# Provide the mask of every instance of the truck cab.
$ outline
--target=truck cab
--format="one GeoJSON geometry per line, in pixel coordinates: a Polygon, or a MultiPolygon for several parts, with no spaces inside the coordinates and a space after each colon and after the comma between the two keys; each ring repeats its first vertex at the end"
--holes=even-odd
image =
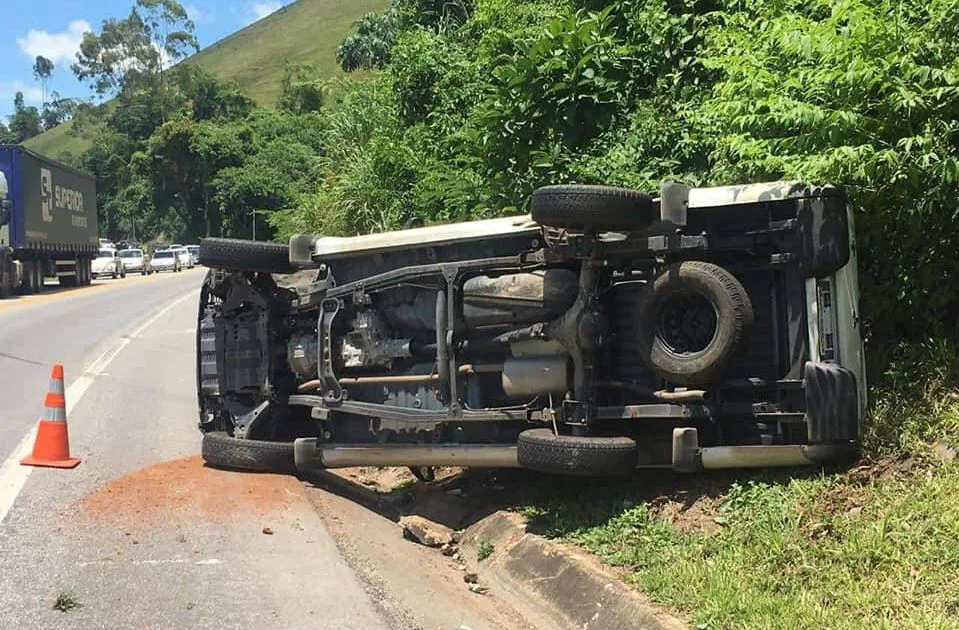
{"type": "Polygon", "coordinates": [[[9,228],[11,204],[9,197],[9,186],[5,174],[0,171],[0,297],[8,297],[19,285],[22,278],[22,264],[14,259],[13,250],[9,245],[9,228]]]}

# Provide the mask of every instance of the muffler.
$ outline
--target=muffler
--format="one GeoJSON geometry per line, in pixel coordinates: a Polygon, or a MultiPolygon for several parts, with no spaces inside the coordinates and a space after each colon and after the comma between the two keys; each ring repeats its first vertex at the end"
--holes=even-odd
{"type": "Polygon", "coordinates": [[[305,472],[325,469],[364,466],[393,466],[404,467],[437,466],[499,468],[519,468],[516,445],[486,444],[349,444],[321,443],[318,438],[299,438],[294,443],[295,464],[298,471],[305,472]]]}

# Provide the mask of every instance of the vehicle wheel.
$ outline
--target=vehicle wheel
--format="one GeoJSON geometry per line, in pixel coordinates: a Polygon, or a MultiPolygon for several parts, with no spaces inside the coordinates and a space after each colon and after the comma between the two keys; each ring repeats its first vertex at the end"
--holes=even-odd
{"type": "Polygon", "coordinates": [[[45,271],[43,261],[35,261],[34,265],[35,277],[35,293],[43,293],[45,286],[45,271]]]}
{"type": "Polygon", "coordinates": [[[275,273],[291,273],[295,271],[289,261],[289,247],[282,244],[234,239],[218,238],[206,238],[201,241],[199,260],[203,266],[230,270],[275,273]]]}
{"type": "Polygon", "coordinates": [[[638,335],[640,355],[646,364],[669,382],[678,385],[708,385],[720,378],[722,369],[734,353],[753,320],[753,309],[748,294],[736,277],[722,267],[702,261],[687,261],[672,265],[657,276],[645,293],[639,305],[638,335]]]}
{"type": "Polygon", "coordinates": [[[91,280],[93,280],[97,279],[98,275],[96,273],[92,273],[91,271],[91,280]]]}
{"type": "Polygon", "coordinates": [[[205,462],[211,466],[261,472],[272,472],[291,473],[296,471],[293,446],[293,442],[275,442],[240,439],[232,437],[223,432],[208,432],[203,435],[201,453],[205,462]]]}
{"type": "Polygon", "coordinates": [[[541,472],[582,476],[624,476],[629,474],[636,468],[638,457],[638,447],[635,441],[630,438],[621,436],[611,437],[577,436],[557,435],[550,429],[531,429],[518,434],[518,459],[521,466],[541,472]]]}
{"type": "Polygon", "coordinates": [[[646,193],[631,189],[589,185],[556,185],[541,187],[533,192],[531,198],[531,213],[534,220],[541,224],[552,227],[578,229],[588,231],[619,230],[635,231],[645,229],[658,217],[651,197],[646,193]]]}
{"type": "Polygon", "coordinates": [[[24,260],[22,263],[22,277],[20,291],[27,296],[36,292],[36,288],[34,285],[35,280],[34,267],[34,261],[28,260],[24,260]]]}

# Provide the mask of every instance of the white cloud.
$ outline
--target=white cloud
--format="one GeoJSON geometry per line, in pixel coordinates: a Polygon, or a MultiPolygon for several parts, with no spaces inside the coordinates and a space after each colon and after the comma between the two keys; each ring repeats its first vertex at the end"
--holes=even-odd
{"type": "Polygon", "coordinates": [[[22,52],[32,59],[39,55],[46,57],[56,64],[73,61],[75,55],[79,49],[84,33],[92,30],[91,24],[84,20],[75,20],[70,23],[65,31],[54,33],[42,30],[30,29],[25,37],[17,38],[17,43],[22,52]]]}
{"type": "Polygon", "coordinates": [[[13,98],[18,91],[23,93],[26,104],[40,105],[42,100],[42,91],[39,86],[27,84],[19,80],[13,80],[11,81],[0,81],[0,101],[5,105],[9,105],[8,101],[12,103],[13,98]]]}
{"type": "Polygon", "coordinates": [[[260,20],[282,8],[282,3],[268,0],[264,2],[254,2],[249,9],[253,17],[251,22],[260,20]]]}
{"type": "Polygon", "coordinates": [[[212,24],[215,20],[216,15],[214,9],[207,10],[192,4],[186,4],[184,7],[190,19],[196,24],[212,24]]]}

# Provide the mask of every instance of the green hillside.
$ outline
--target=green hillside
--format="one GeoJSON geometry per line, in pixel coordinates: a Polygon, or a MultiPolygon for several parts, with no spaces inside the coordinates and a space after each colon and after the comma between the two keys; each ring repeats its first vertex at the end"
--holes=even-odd
{"type": "MultiPolygon", "coordinates": [[[[389,0],[299,0],[204,49],[184,62],[194,64],[222,78],[236,80],[245,92],[262,105],[272,105],[279,95],[283,64],[288,60],[314,62],[322,73],[332,77],[341,72],[334,56],[335,49],[349,32],[353,23],[367,13],[380,11],[388,6],[389,0]]],[[[95,130],[85,130],[84,135],[71,135],[72,123],[66,123],[27,141],[26,146],[44,155],[56,157],[66,152],[77,155],[86,149],[95,130]]]]}

